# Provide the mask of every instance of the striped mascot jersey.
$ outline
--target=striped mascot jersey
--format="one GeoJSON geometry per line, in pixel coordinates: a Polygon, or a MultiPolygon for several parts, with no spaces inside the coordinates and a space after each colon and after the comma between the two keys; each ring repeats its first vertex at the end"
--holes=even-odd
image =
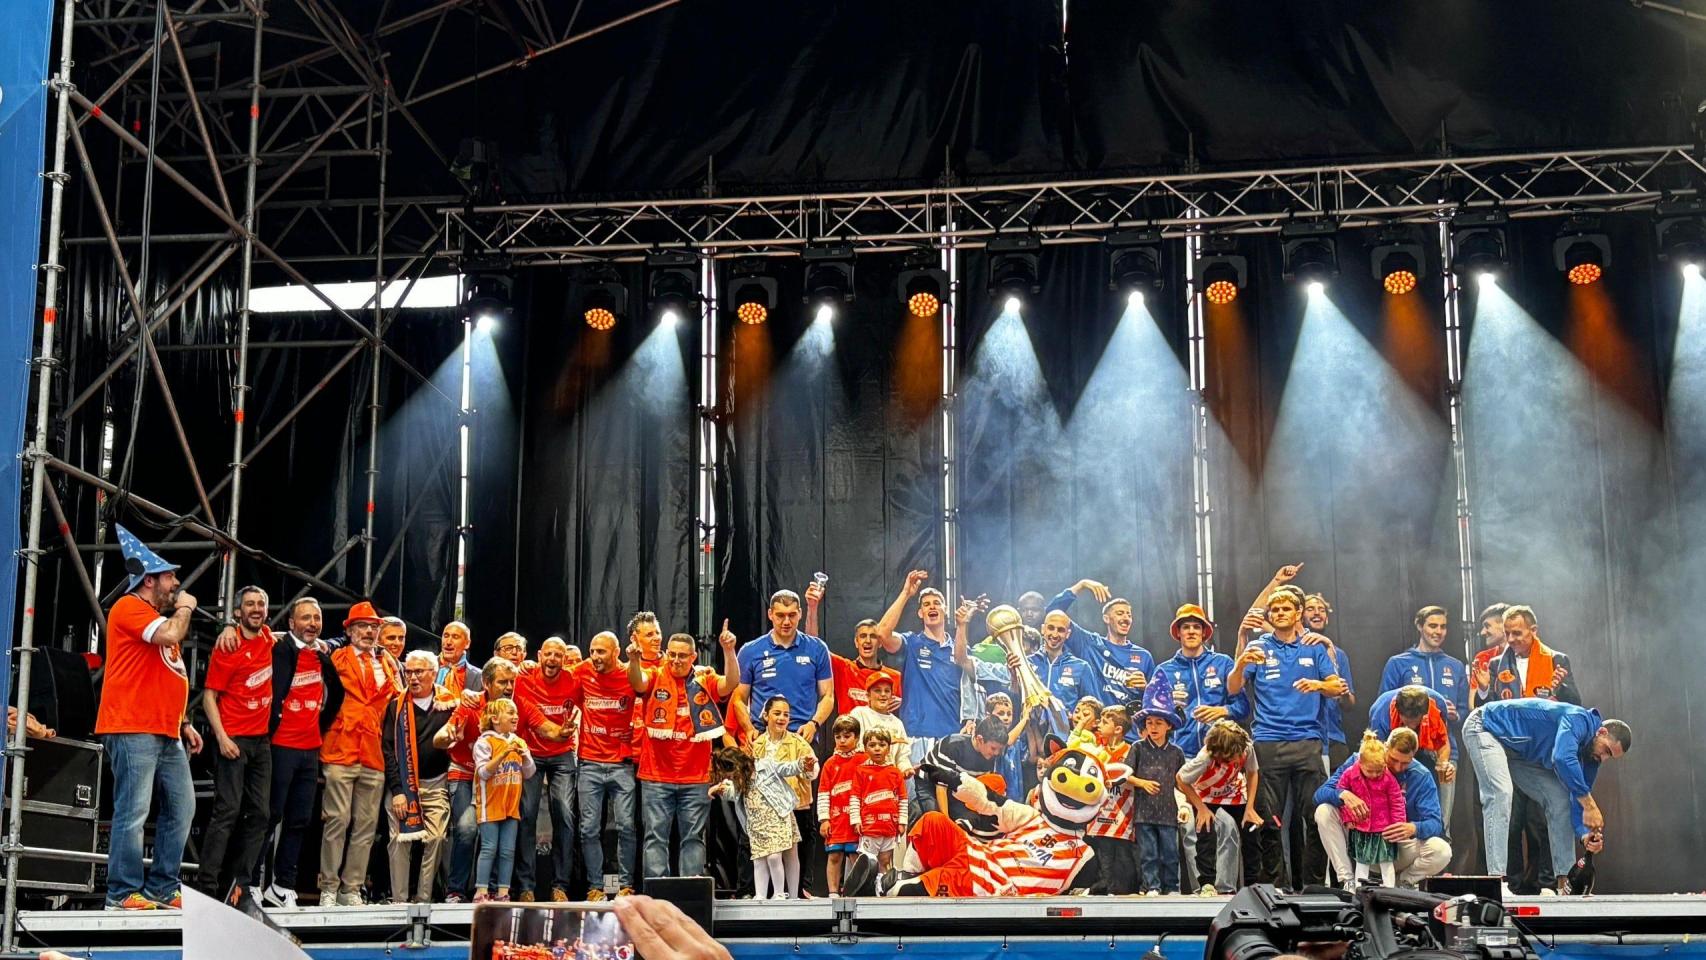
{"type": "Polygon", "coordinates": [[[1014,831],[988,842],[972,842],[967,845],[974,896],[1049,896],[1063,894],[1071,887],[1073,879],[1093,854],[1081,835],[1060,833],[1040,813],[1014,831]]]}

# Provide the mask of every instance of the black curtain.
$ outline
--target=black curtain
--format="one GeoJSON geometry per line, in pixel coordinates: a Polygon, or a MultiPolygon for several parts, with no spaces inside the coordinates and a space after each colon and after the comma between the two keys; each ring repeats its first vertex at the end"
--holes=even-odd
{"type": "MultiPolygon", "coordinates": [[[[694,591],[694,445],[697,319],[689,317],[671,329],[646,319],[637,268],[626,275],[634,296],[632,313],[609,332],[591,331],[581,319],[581,278],[566,271],[543,271],[533,279],[528,318],[518,520],[515,526],[514,583],[500,585],[503,607],[519,600],[513,620],[494,615],[474,627],[488,638],[512,626],[536,641],[554,633],[582,646],[596,631],[613,630],[626,641],[625,624],[636,610],[654,610],[666,633],[690,629],[694,591]]],[[[503,532],[486,530],[490,543],[502,542],[503,532]]]]}
{"type": "Polygon", "coordinates": [[[800,592],[820,570],[831,578],[819,628],[834,650],[851,656],[853,628],[860,619],[880,617],[909,569],[924,568],[939,584],[943,565],[940,541],[939,410],[941,350],[939,320],[911,317],[893,292],[901,261],[898,257],[860,257],[856,267],[856,302],[839,305],[832,320],[817,322],[815,309],[802,305],[800,270],[783,267],[778,307],[762,327],[726,320],[723,371],[720,580],[710,630],[718,630],[724,617],[744,640],[770,628],[764,614],[770,593],[783,587],[800,592]]]}
{"type": "Polygon", "coordinates": [[[1702,318],[1706,316],[1699,279],[1684,282],[1673,266],[1653,264],[1651,227],[1635,217],[1607,222],[1614,257],[1601,283],[1579,288],[1564,282],[1554,263],[1555,223],[1525,223],[1514,226],[1515,269],[1495,286],[1474,286],[1464,312],[1469,329],[1464,400],[1469,447],[1477,589],[1481,600],[1533,604],[1543,643],[1568,654],[1585,704],[1632,724],[1636,744],[1625,759],[1604,765],[1595,795],[1608,817],[1607,849],[1600,872],[1603,888],[1640,893],[1691,889],[1699,884],[1690,866],[1706,854],[1698,829],[1702,782],[1692,764],[1675,762],[1688,751],[1706,672],[1696,649],[1694,602],[1706,585],[1699,538],[1706,516],[1700,481],[1705,434],[1699,414],[1702,318]]]}
{"type": "MultiPolygon", "coordinates": [[[[1165,629],[1177,605],[1196,599],[1191,471],[1192,411],[1186,343],[1186,300],[1179,245],[1169,244],[1164,269],[1173,281],[1132,305],[1125,291],[1108,289],[1108,249],[1092,244],[1045,248],[1040,263],[1043,293],[1027,299],[1017,316],[1006,309],[1005,298],[987,297],[988,257],[968,256],[958,416],[961,568],[967,596],[988,593],[995,602],[1011,602],[1028,589],[1051,595],[1083,577],[1099,580],[1133,604],[1136,636],[1162,660],[1174,651],[1165,629]]],[[[1099,605],[1088,599],[1073,611],[1080,624],[1103,633],[1099,605]]]]}

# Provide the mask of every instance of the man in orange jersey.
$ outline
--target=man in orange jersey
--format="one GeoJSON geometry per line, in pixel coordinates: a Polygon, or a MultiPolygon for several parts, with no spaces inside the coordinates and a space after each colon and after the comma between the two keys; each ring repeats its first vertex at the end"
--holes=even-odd
{"type": "Polygon", "coordinates": [[[175,565],[164,562],[122,526],[115,525],[129,578],[126,592],[108,612],[104,680],[94,733],[101,736],[114,778],[114,803],[106,901],[108,910],[144,910],[181,906],[180,867],[196,803],[187,755],[201,750],[201,737],[185,719],[189,685],[181,647],[198,600],[180,589],[175,565]],[[150,804],[157,791],[161,799],[152,863],[144,874],[143,835],[150,804]]]}

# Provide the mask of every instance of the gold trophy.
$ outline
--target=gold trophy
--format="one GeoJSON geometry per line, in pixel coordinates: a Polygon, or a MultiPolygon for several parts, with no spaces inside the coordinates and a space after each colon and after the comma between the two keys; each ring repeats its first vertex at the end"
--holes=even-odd
{"type": "Polygon", "coordinates": [[[990,609],[985,618],[991,640],[1000,646],[1007,655],[1014,691],[1032,715],[1032,729],[1064,740],[1071,728],[1068,710],[1041,680],[1028,660],[1024,647],[1024,625],[1021,616],[1013,606],[1004,604],[990,609]]]}

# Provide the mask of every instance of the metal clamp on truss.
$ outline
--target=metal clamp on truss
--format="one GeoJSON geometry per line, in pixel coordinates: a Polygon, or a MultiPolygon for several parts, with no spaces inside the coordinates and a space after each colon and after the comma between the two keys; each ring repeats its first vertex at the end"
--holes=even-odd
{"type": "Polygon", "coordinates": [[[856,920],[857,899],[848,897],[836,897],[831,899],[831,908],[833,923],[831,939],[835,942],[849,942],[857,937],[858,932],[856,920]]]}
{"type": "Polygon", "coordinates": [[[408,903],[406,916],[407,920],[406,937],[401,946],[406,949],[423,949],[431,945],[431,918],[433,905],[429,903],[408,903]]]}

